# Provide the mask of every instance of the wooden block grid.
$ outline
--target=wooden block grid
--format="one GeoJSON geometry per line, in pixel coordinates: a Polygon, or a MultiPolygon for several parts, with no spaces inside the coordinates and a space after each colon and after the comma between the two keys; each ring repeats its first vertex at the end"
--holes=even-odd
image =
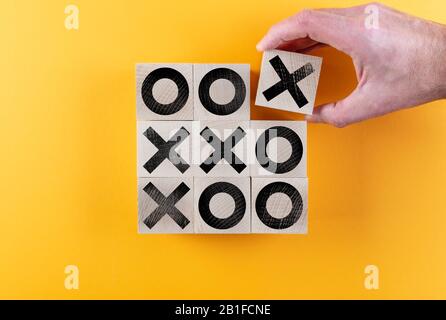
{"type": "Polygon", "coordinates": [[[249,117],[249,65],[142,64],[137,66],[138,215],[138,233],[307,233],[307,197],[308,181],[306,177],[306,123],[295,121],[247,121],[249,117]],[[220,160],[215,166],[202,166],[203,160],[214,152],[218,144],[224,145],[226,139],[233,140],[225,150],[230,150],[228,158],[239,158],[248,167],[230,165],[223,153],[220,160]],[[171,78],[163,83],[147,85],[147,77],[152,72],[165,67],[175,70],[166,74],[171,78]],[[274,169],[259,163],[259,142],[262,138],[267,143],[262,153],[276,165],[274,169]],[[157,113],[147,107],[147,99],[142,93],[148,91],[147,86],[151,89],[154,97],[160,102],[154,109],[157,113]],[[183,155],[186,163],[173,164],[166,150],[183,155]],[[171,103],[181,101],[182,107],[174,112],[160,110],[160,106],[176,105],[171,103]],[[201,97],[196,83],[204,82],[201,97]],[[188,89],[187,100],[182,93],[186,85],[188,89]],[[211,107],[221,106],[220,110],[211,107]]]}

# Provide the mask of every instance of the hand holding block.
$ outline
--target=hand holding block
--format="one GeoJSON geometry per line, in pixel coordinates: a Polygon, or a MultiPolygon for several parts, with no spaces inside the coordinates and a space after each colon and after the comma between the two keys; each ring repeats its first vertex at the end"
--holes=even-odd
{"type": "Polygon", "coordinates": [[[137,121],[137,171],[138,177],[154,177],[193,176],[194,167],[192,160],[192,121],[137,121]]]}
{"type": "Polygon", "coordinates": [[[250,174],[254,177],[306,177],[307,147],[307,126],[305,121],[250,121],[249,152],[250,174]]]}
{"type": "Polygon", "coordinates": [[[252,202],[252,233],[284,233],[307,234],[307,215],[308,199],[307,195],[308,183],[308,178],[285,178],[281,179],[273,178],[252,178],[252,190],[251,194],[252,202]]]}
{"type": "Polygon", "coordinates": [[[245,178],[195,178],[194,184],[195,200],[195,210],[194,214],[195,224],[195,233],[250,233],[251,226],[250,193],[250,177],[245,178]]]}
{"type": "Polygon", "coordinates": [[[248,143],[249,121],[197,121],[198,134],[198,139],[194,140],[194,146],[193,148],[196,153],[193,161],[197,163],[196,176],[213,176],[217,177],[238,176],[249,176],[248,155],[248,143]],[[195,142],[198,144],[196,147],[195,142]]]}
{"type": "Polygon", "coordinates": [[[194,120],[249,120],[250,116],[250,66],[247,64],[194,64],[194,120]]]}
{"type": "Polygon", "coordinates": [[[256,105],[305,114],[312,114],[313,110],[322,61],[323,58],[278,50],[265,51],[263,56],[260,76],[256,98],[256,105]]]}
{"type": "Polygon", "coordinates": [[[137,90],[136,94],[137,104],[137,120],[193,120],[193,64],[137,64],[136,69],[136,86],[137,90]]]}
{"type": "Polygon", "coordinates": [[[188,178],[138,178],[138,229],[139,233],[194,233],[193,220],[193,177],[188,178]]]}

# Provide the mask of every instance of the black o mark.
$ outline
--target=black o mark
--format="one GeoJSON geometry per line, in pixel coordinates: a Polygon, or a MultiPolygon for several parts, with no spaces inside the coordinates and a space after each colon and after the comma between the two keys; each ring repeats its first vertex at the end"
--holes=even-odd
{"type": "Polygon", "coordinates": [[[176,113],[184,107],[189,97],[189,86],[184,76],[178,71],[174,69],[165,67],[166,68],[160,68],[153,71],[146,77],[142,85],[141,94],[145,105],[153,112],[160,115],[170,115],[176,113]],[[161,79],[170,79],[178,86],[178,94],[175,100],[167,105],[159,102],[154,98],[153,91],[154,84],[161,79]]]}
{"type": "Polygon", "coordinates": [[[239,74],[232,70],[227,68],[216,68],[216,69],[209,71],[202,79],[199,85],[199,100],[206,110],[216,115],[222,116],[231,114],[237,111],[242,105],[246,98],[246,87],[243,80],[239,74]],[[232,83],[235,89],[235,94],[232,100],[226,104],[217,104],[210,96],[210,88],[213,82],[219,79],[226,79],[232,83]]]}
{"type": "Polygon", "coordinates": [[[246,200],[241,190],[233,184],[226,182],[217,182],[207,187],[200,196],[198,206],[201,217],[207,224],[215,229],[219,229],[222,230],[231,228],[238,224],[242,219],[246,210],[246,200]],[[226,193],[232,197],[235,203],[234,211],[228,218],[218,218],[210,211],[210,201],[217,193],[226,193]]]}
{"type": "Polygon", "coordinates": [[[282,182],[273,182],[262,189],[257,196],[255,206],[257,214],[262,223],[271,228],[279,230],[288,228],[295,224],[299,219],[303,210],[303,201],[301,196],[297,189],[288,183],[282,182]],[[290,198],[292,205],[290,213],[285,218],[276,218],[270,215],[266,206],[268,200],[274,193],[282,193],[286,195],[290,198]]]}
{"type": "Polygon", "coordinates": [[[295,168],[301,161],[303,154],[303,144],[298,134],[289,128],[282,126],[275,126],[266,130],[261,134],[256,143],[255,150],[257,160],[264,169],[276,174],[281,174],[289,172],[295,168]],[[267,150],[268,143],[273,139],[281,137],[287,140],[290,144],[292,149],[290,157],[286,161],[279,163],[275,162],[268,157],[267,150]]]}

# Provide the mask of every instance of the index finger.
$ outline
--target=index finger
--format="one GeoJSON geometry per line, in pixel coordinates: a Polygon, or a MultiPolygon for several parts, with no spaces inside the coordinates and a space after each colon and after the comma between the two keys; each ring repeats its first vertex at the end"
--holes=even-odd
{"type": "Polygon", "coordinates": [[[340,15],[329,11],[311,10],[304,10],[272,26],[264,37],[257,45],[258,51],[263,51],[277,48],[283,43],[294,40],[308,37],[313,40],[322,43],[327,44],[341,51],[348,52],[351,45],[353,32],[352,27],[354,26],[352,18],[344,15],[340,15]]]}

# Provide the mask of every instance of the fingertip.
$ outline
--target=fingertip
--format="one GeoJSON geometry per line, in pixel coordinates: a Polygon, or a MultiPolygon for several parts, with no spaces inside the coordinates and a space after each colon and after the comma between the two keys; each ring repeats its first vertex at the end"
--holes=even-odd
{"type": "Polygon", "coordinates": [[[259,42],[256,46],[256,50],[260,52],[263,52],[264,51],[263,46],[261,42],[259,42]]]}
{"type": "Polygon", "coordinates": [[[267,37],[264,37],[257,43],[256,48],[258,51],[262,52],[267,50],[270,49],[267,37]]]}
{"type": "Polygon", "coordinates": [[[316,115],[305,115],[304,120],[310,122],[314,122],[312,123],[318,122],[320,121],[316,115]]]}

